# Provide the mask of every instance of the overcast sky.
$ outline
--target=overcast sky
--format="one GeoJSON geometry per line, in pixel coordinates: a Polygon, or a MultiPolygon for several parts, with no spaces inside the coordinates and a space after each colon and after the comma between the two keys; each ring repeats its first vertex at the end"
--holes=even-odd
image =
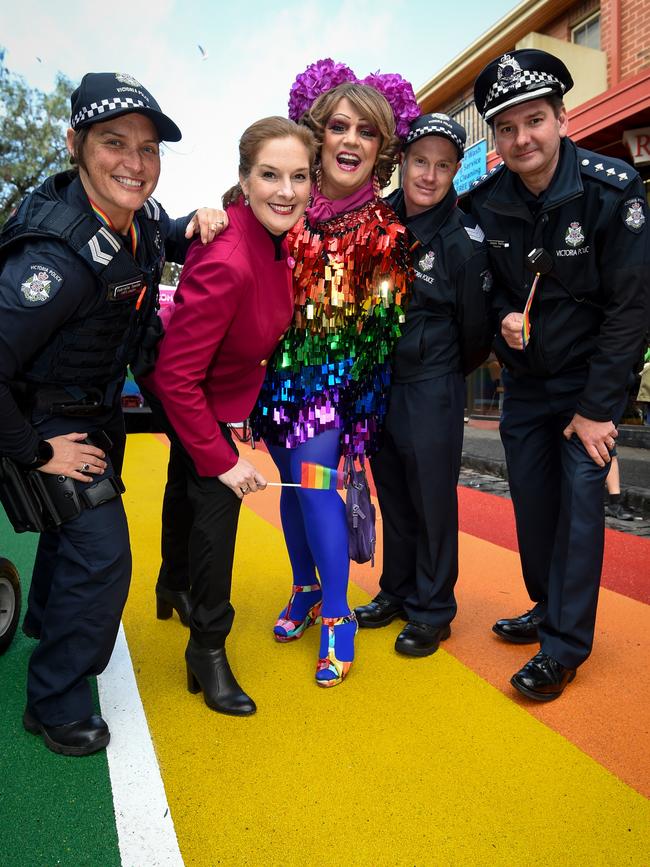
{"type": "Polygon", "coordinates": [[[203,0],[120,0],[112,3],[93,0],[0,0],[0,46],[6,47],[5,66],[25,76],[29,84],[49,91],[58,70],[77,81],[86,71],[120,71],[132,74],[148,89],[183,132],[182,142],[166,146],[160,183],[155,195],[173,217],[205,204],[218,204],[221,195],[236,179],[238,138],[250,122],[271,114],[286,114],[289,89],[297,73],[318,58],[329,57],[348,64],[360,78],[373,71],[401,73],[417,89],[517,4],[509,0],[467,0],[443,3],[418,0],[306,0],[278,4],[268,0],[230,0],[226,3],[203,0]],[[198,44],[208,53],[203,60],[198,44]]]}

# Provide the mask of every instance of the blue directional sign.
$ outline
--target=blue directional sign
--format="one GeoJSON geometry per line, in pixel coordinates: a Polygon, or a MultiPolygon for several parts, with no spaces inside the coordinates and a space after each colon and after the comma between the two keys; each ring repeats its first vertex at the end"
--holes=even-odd
{"type": "Polygon", "coordinates": [[[466,148],[460,169],[454,179],[454,186],[458,194],[460,195],[468,190],[473,182],[486,173],[487,163],[487,144],[486,139],[482,139],[466,148]]]}

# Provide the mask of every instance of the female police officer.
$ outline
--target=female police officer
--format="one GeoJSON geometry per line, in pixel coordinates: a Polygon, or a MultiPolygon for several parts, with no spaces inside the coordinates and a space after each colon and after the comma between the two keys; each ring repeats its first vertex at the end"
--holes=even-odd
{"type": "Polygon", "coordinates": [[[149,317],[155,310],[157,286],[165,257],[181,263],[193,229],[200,227],[204,241],[210,240],[220,216],[205,208],[191,219],[171,220],[151,197],[160,173],[159,142],[180,140],[182,133],[135,78],[121,73],[88,73],[71,96],[71,124],[66,143],[77,170],[51,177],[24,201],[0,234],[0,454],[16,468],[18,480],[30,474],[49,506],[44,513],[45,532],[40,535],[24,631],[40,641],[30,659],[24,725],[28,732],[42,735],[48,749],[67,755],[86,755],[106,747],[110,736],[106,722],[94,713],[88,677],[102,672],[109,660],[129,586],[131,559],[120,474],[125,440],[119,401],[127,363],[136,364],[149,317]]]}

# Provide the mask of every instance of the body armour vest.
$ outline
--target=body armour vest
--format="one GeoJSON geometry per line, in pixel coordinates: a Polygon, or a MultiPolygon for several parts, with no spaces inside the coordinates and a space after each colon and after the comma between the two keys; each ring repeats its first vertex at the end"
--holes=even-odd
{"type": "Polygon", "coordinates": [[[150,198],[135,216],[139,231],[139,265],[124,247],[118,235],[92,215],[68,204],[61,197],[61,190],[75,178],[70,172],[50,177],[41,187],[25,198],[14,215],[7,221],[0,234],[0,265],[9,251],[38,238],[58,240],[85,263],[95,299],[87,316],[69,319],[22,372],[20,378],[27,383],[68,386],[91,390],[102,389],[123,376],[127,365],[131,362],[148,321],[155,315],[157,307],[157,289],[164,262],[164,252],[159,225],[159,206],[150,198]]]}

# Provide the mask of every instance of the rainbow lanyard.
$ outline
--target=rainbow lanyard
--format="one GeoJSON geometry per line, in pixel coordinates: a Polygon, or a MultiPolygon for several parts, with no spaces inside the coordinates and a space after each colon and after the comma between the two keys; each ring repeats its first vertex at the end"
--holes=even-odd
{"type": "MultiPolygon", "coordinates": [[[[89,201],[95,214],[102,223],[118,234],[109,216],[104,212],[89,198],[89,201]]],[[[133,257],[135,258],[139,237],[139,232],[136,220],[134,217],[129,229],[129,234],[131,239],[132,253],[133,257]]]]}
{"type": "Polygon", "coordinates": [[[530,339],[530,310],[541,273],[537,272],[531,287],[523,313],[522,335],[523,345],[523,349],[525,349],[530,339]]]}

